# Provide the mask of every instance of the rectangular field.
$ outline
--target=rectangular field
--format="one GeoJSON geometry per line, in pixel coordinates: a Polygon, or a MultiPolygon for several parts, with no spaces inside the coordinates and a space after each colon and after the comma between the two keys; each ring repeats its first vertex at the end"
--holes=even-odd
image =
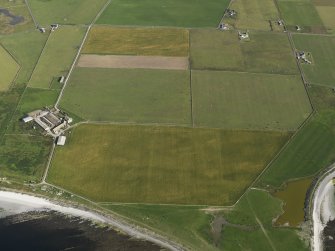
{"type": "Polygon", "coordinates": [[[270,31],[270,25],[269,20],[278,20],[279,16],[274,0],[236,0],[231,2],[230,9],[237,11],[237,16],[234,18],[225,17],[224,22],[229,24],[233,26],[238,29],[246,29],[261,30],[270,31]]]}
{"type": "Polygon", "coordinates": [[[189,54],[189,31],[185,29],[159,28],[142,28],[134,27],[130,28],[124,27],[98,26],[94,26],[89,33],[82,52],[86,54],[102,54],[125,55],[159,56],[170,56],[187,57],[189,54]]]}
{"type": "Polygon", "coordinates": [[[302,51],[306,51],[311,53],[313,58],[313,64],[302,64],[302,67],[307,79],[310,83],[315,84],[327,85],[331,87],[335,87],[335,73],[334,69],[335,61],[335,36],[330,36],[302,35],[297,35],[292,36],[297,50],[302,51]]]}
{"type": "Polygon", "coordinates": [[[69,26],[61,26],[60,28],[50,34],[50,36],[40,57],[37,65],[35,69],[29,82],[30,87],[46,88],[50,88],[53,79],[64,75],[66,76],[76,55],[76,54],[81,43],[85,32],[85,28],[81,27],[69,26]]]}
{"type": "Polygon", "coordinates": [[[88,24],[92,22],[95,17],[102,8],[107,1],[108,0],[65,0],[67,1],[51,0],[44,1],[38,0],[29,0],[29,3],[36,20],[39,24],[44,26],[49,25],[53,23],[66,24],[88,24]]]}
{"type": "Polygon", "coordinates": [[[155,69],[178,70],[187,70],[189,67],[189,62],[188,57],[175,57],[153,56],[131,56],[103,55],[99,55],[90,54],[86,55],[81,55],[78,62],[77,67],[96,68],[126,68],[149,69],[155,69]]]}
{"type": "Polygon", "coordinates": [[[105,121],[139,123],[159,123],[189,125],[191,121],[190,86],[190,75],[188,71],[153,70],[137,69],[114,69],[92,68],[77,68],[72,75],[61,102],[61,106],[67,110],[74,113],[82,118],[95,121],[105,121]]]}
{"type": "Polygon", "coordinates": [[[278,0],[278,4],[282,17],[289,29],[295,30],[295,26],[298,25],[301,27],[303,32],[323,33],[327,32],[320,17],[312,1],[300,0],[295,1],[289,0],[278,0]]]}
{"type": "Polygon", "coordinates": [[[236,31],[229,31],[223,32],[215,30],[195,29],[191,31],[191,68],[193,69],[241,71],[286,74],[298,74],[297,66],[286,34],[266,32],[249,32],[250,38],[249,42],[239,40],[238,35],[236,31]]]}
{"type": "Polygon", "coordinates": [[[261,171],[288,138],[289,134],[277,132],[224,131],[220,130],[196,129],[177,127],[122,126],[100,125],[82,125],[72,130],[66,146],[61,148],[57,148],[49,174],[48,181],[96,201],[113,202],[126,202],[194,204],[223,205],[229,205],[235,202],[247,187],[261,171]]]}
{"type": "Polygon", "coordinates": [[[25,1],[19,1],[16,3],[9,3],[10,1],[4,1],[8,3],[0,2],[0,8],[2,9],[2,13],[0,15],[0,35],[6,35],[18,32],[26,31],[29,30],[34,29],[34,24],[28,9],[24,2],[25,1]]]}
{"type": "Polygon", "coordinates": [[[99,19],[98,23],[102,24],[125,25],[148,26],[167,26],[190,27],[217,27],[223,14],[229,3],[229,0],[213,0],[209,1],[197,0],[154,0],[143,0],[139,1],[135,0],[114,0],[109,6],[99,19]]]}
{"type": "Polygon", "coordinates": [[[263,130],[264,129],[269,130],[273,129],[278,130],[296,130],[299,126],[308,116],[311,112],[311,106],[302,82],[300,76],[290,75],[259,74],[247,73],[222,72],[208,71],[192,71],[192,88],[194,119],[195,125],[203,127],[214,127],[214,128],[263,130]]]}
{"type": "Polygon", "coordinates": [[[8,90],[8,89],[15,77],[18,71],[20,66],[18,64],[13,58],[0,44],[0,67],[1,71],[0,76],[0,92],[8,90]]]}

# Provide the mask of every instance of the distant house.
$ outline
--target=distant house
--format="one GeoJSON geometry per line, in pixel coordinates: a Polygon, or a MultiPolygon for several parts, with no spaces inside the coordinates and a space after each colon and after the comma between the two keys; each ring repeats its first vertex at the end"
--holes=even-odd
{"type": "Polygon", "coordinates": [[[229,30],[229,26],[227,24],[221,23],[219,25],[219,30],[229,30]]]}
{"type": "Polygon", "coordinates": [[[56,145],[57,144],[59,146],[64,146],[66,141],[66,136],[59,136],[57,139],[56,145]]]}
{"type": "Polygon", "coordinates": [[[42,27],[40,29],[39,27],[39,31],[42,33],[45,33],[46,31],[46,29],[42,27]]]}
{"type": "Polygon", "coordinates": [[[249,35],[248,32],[240,32],[239,30],[238,35],[240,40],[242,40],[249,39],[249,35]]]}
{"type": "Polygon", "coordinates": [[[51,24],[51,31],[53,31],[59,28],[59,25],[57,24],[51,24]]]}
{"type": "Polygon", "coordinates": [[[59,83],[63,84],[65,80],[65,77],[63,76],[62,75],[59,79],[59,83]]]}

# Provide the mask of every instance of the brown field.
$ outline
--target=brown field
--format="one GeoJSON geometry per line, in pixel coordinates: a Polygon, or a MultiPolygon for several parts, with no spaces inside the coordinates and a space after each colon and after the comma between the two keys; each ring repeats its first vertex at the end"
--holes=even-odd
{"type": "Polygon", "coordinates": [[[81,55],[78,64],[79,67],[94,68],[120,68],[155,69],[180,70],[187,70],[189,67],[189,61],[187,57],[175,57],[153,56],[126,56],[104,55],[81,55]]]}

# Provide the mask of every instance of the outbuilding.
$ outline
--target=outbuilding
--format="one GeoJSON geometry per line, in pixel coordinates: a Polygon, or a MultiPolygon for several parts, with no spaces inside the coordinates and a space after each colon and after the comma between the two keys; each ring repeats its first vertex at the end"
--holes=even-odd
{"type": "Polygon", "coordinates": [[[56,145],[57,144],[59,146],[64,146],[66,141],[66,136],[59,136],[57,139],[56,145]]]}
{"type": "Polygon", "coordinates": [[[29,116],[25,117],[21,120],[25,123],[27,123],[33,120],[33,117],[29,116]]]}

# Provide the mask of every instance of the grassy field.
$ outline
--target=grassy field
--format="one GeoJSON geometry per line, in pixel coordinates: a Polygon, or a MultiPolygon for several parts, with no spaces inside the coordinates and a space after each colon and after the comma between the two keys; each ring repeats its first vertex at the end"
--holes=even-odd
{"type": "Polygon", "coordinates": [[[19,65],[14,59],[0,44],[0,66],[1,70],[0,79],[0,92],[8,90],[8,89],[12,83],[18,72],[20,67],[19,65]]]}
{"type": "Polygon", "coordinates": [[[114,0],[109,6],[97,22],[101,24],[126,25],[155,26],[168,26],[191,27],[217,27],[224,12],[230,0],[214,0],[205,2],[202,0],[169,0],[155,0],[157,1],[145,0],[140,1],[132,0],[114,0]]]}
{"type": "Polygon", "coordinates": [[[35,136],[14,135],[12,136],[6,136],[3,140],[0,145],[0,177],[5,177],[13,179],[24,180],[33,180],[38,181],[41,179],[48,157],[51,145],[51,140],[52,139],[40,136],[39,137],[35,136]]]}
{"type": "Polygon", "coordinates": [[[88,24],[92,22],[95,17],[102,8],[107,1],[108,0],[68,0],[64,1],[54,0],[30,0],[29,2],[34,16],[39,24],[44,25],[49,25],[53,23],[66,24],[88,24]]]}
{"type": "Polygon", "coordinates": [[[196,126],[232,129],[270,130],[272,129],[279,130],[296,130],[299,126],[308,116],[311,112],[311,107],[305,90],[301,80],[300,76],[290,75],[261,74],[206,71],[192,71],[192,88],[194,119],[196,126]]]}
{"type": "Polygon", "coordinates": [[[294,35],[293,38],[297,50],[301,50],[306,51],[311,53],[313,58],[313,64],[302,64],[302,67],[307,79],[310,83],[317,84],[326,85],[334,87],[335,85],[335,71],[333,70],[335,63],[335,36],[326,36],[304,35],[294,35]]]}
{"type": "Polygon", "coordinates": [[[289,134],[276,132],[263,132],[229,131],[172,127],[128,126],[96,125],[82,125],[72,130],[67,146],[58,149],[55,154],[48,178],[49,182],[58,185],[96,201],[162,203],[225,205],[233,204],[253,180],[288,139],[289,134]]]}
{"type": "Polygon", "coordinates": [[[14,82],[22,84],[28,82],[30,77],[37,62],[40,54],[45,44],[47,37],[42,35],[34,30],[30,31],[0,37],[0,41],[7,50],[14,56],[16,60],[20,65],[20,70],[18,75],[14,82]]]}
{"type": "Polygon", "coordinates": [[[332,111],[323,111],[318,114],[301,130],[298,133],[292,140],[288,146],[273,163],[267,171],[263,175],[259,182],[259,186],[264,186],[269,185],[274,187],[278,187],[288,180],[312,175],[334,162],[335,158],[335,131],[334,127],[335,119],[335,113],[332,111]]]}
{"type": "Polygon", "coordinates": [[[24,1],[17,1],[13,2],[5,1],[0,1],[0,7],[9,11],[9,14],[18,17],[18,19],[14,21],[13,18],[3,14],[0,14],[0,35],[5,33],[5,35],[17,32],[22,32],[22,31],[34,29],[34,24],[32,20],[31,16],[26,5],[25,5],[24,1]],[[21,20],[19,20],[20,16],[21,20]]]}
{"type": "Polygon", "coordinates": [[[282,213],[282,204],[280,200],[276,199],[266,192],[257,190],[250,190],[234,208],[235,209],[225,212],[224,217],[231,223],[240,224],[240,227],[236,227],[228,226],[224,227],[221,236],[221,241],[218,248],[225,250],[253,250],[257,251],[280,250],[310,250],[299,237],[298,230],[286,228],[277,228],[272,226],[272,220],[282,213]],[[251,227],[251,230],[244,230],[242,226],[247,226],[251,227]]]}
{"type": "Polygon", "coordinates": [[[51,83],[55,77],[59,77],[67,74],[78,50],[84,35],[85,29],[80,27],[70,26],[61,26],[59,29],[51,33],[46,45],[35,69],[31,78],[29,82],[30,87],[46,88],[50,87],[51,83]]]}
{"type": "Polygon", "coordinates": [[[278,20],[279,16],[276,5],[273,0],[237,0],[231,2],[230,8],[238,12],[237,17],[233,18],[225,17],[224,22],[229,24],[238,29],[246,29],[261,30],[270,31],[270,25],[269,20],[278,20]]]}
{"type": "Polygon", "coordinates": [[[325,27],[327,28],[327,32],[330,33],[334,33],[335,31],[335,20],[334,16],[335,10],[335,6],[316,6],[317,11],[323,22],[325,27]]]}
{"type": "Polygon", "coordinates": [[[271,245],[256,219],[258,218],[276,250],[309,250],[299,238],[297,230],[285,228],[277,228],[272,226],[272,220],[282,213],[282,202],[263,191],[252,190],[245,195],[234,208],[220,212],[206,213],[201,207],[166,206],[131,204],[103,205],[109,209],[128,218],[133,219],[136,223],[150,228],[183,244],[192,250],[236,250],[265,251],[272,250],[271,245]],[[219,232],[215,238],[212,232],[211,223],[215,217],[219,217],[222,215],[230,223],[235,223],[235,226],[224,224],[220,234],[219,232]]]}
{"type": "Polygon", "coordinates": [[[93,54],[103,54],[126,55],[143,55],[179,56],[185,57],[189,55],[189,33],[187,29],[155,28],[121,28],[106,26],[94,26],[91,30],[85,43],[82,53],[93,54]]]}
{"type": "Polygon", "coordinates": [[[298,73],[297,68],[287,36],[280,33],[250,32],[251,41],[247,42],[239,40],[236,31],[224,32],[213,30],[198,29],[198,30],[191,30],[191,67],[195,69],[224,70],[256,72],[287,74],[294,74],[298,73]]]}
{"type": "Polygon", "coordinates": [[[303,30],[303,32],[308,32],[323,33],[327,32],[320,17],[312,1],[308,0],[299,0],[295,1],[287,0],[278,0],[278,4],[282,17],[289,29],[295,29],[294,26],[299,25],[303,30]]]}
{"type": "Polygon", "coordinates": [[[136,223],[160,233],[189,247],[193,250],[217,250],[211,243],[210,223],[213,217],[201,210],[201,207],[180,206],[154,205],[130,204],[119,204],[115,205],[109,204],[111,205],[102,205],[106,208],[135,221],[136,223]]]}
{"type": "Polygon", "coordinates": [[[191,122],[191,113],[189,79],[189,73],[185,71],[147,70],[125,69],[106,69],[84,68],[78,68],[74,71],[61,102],[61,106],[83,118],[95,121],[101,121],[151,123],[163,123],[189,125],[191,122]]]}

